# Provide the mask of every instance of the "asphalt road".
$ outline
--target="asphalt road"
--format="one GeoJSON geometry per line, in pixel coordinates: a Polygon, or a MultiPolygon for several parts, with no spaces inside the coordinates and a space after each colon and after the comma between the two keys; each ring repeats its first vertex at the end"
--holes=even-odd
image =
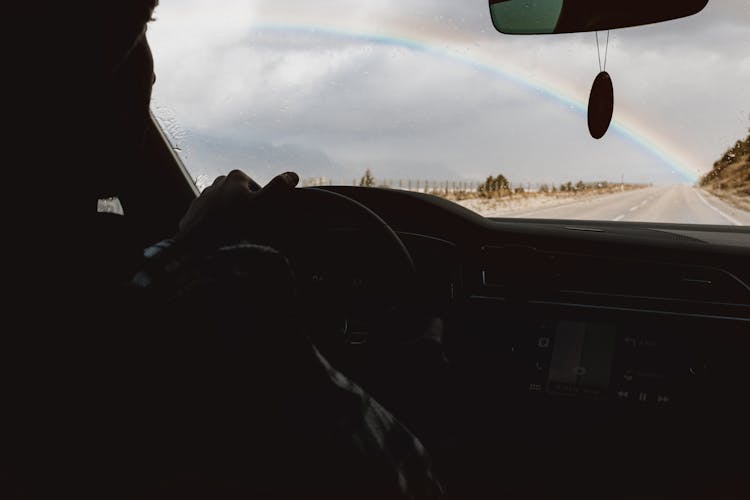
{"type": "Polygon", "coordinates": [[[658,186],[607,195],[547,208],[505,215],[505,217],[623,221],[732,225],[741,225],[750,226],[750,212],[744,211],[728,204],[701,189],[685,185],[658,186]]]}

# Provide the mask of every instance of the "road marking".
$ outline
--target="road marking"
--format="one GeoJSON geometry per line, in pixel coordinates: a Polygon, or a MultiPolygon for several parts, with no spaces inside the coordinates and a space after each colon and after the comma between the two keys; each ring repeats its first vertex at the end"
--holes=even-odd
{"type": "Polygon", "coordinates": [[[633,212],[637,210],[640,207],[636,206],[635,207],[631,207],[629,210],[629,212],[633,212]]]}
{"type": "Polygon", "coordinates": [[[640,205],[641,206],[643,206],[648,203],[649,200],[645,199],[647,200],[643,200],[640,205]]]}
{"type": "Polygon", "coordinates": [[[624,219],[625,215],[626,214],[622,214],[613,219],[613,221],[620,221],[624,219]]]}
{"type": "Polygon", "coordinates": [[[733,224],[738,226],[742,226],[743,224],[714,206],[709,203],[700,193],[696,188],[695,192],[704,204],[732,223],[733,224]]]}

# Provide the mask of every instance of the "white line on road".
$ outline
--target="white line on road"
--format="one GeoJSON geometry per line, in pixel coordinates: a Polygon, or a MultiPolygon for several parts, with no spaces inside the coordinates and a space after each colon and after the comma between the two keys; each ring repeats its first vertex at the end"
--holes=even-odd
{"type": "Polygon", "coordinates": [[[629,210],[629,212],[633,212],[637,210],[640,207],[636,206],[635,207],[631,207],[629,210]]]}
{"type": "Polygon", "coordinates": [[[743,224],[725,213],[711,204],[702,196],[698,190],[695,190],[695,192],[704,204],[735,225],[740,226],[743,224]]]}
{"type": "Polygon", "coordinates": [[[624,219],[625,215],[626,214],[622,214],[613,219],[613,221],[620,221],[624,219]]]}
{"type": "Polygon", "coordinates": [[[648,200],[643,200],[640,205],[641,206],[643,206],[648,203],[648,200]]]}

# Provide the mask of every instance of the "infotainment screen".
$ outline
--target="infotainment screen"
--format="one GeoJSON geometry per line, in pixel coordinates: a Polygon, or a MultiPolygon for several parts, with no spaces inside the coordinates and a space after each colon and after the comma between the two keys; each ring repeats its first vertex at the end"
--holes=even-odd
{"type": "Polygon", "coordinates": [[[559,394],[575,394],[595,396],[602,395],[609,387],[616,341],[616,330],[615,325],[604,323],[567,321],[559,321],[556,325],[552,352],[549,366],[547,392],[559,394]]]}

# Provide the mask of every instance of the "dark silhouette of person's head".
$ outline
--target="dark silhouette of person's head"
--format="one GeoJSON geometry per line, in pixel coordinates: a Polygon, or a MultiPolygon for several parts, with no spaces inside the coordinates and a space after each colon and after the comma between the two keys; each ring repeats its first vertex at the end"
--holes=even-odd
{"type": "Polygon", "coordinates": [[[92,200],[109,196],[117,196],[124,185],[132,181],[128,175],[134,162],[138,162],[149,112],[152,86],[155,80],[152,55],[146,38],[147,25],[159,0],[115,0],[100,7],[101,11],[94,14],[97,19],[97,45],[86,54],[92,59],[90,66],[93,74],[90,81],[81,83],[93,87],[83,106],[90,111],[92,123],[87,128],[83,153],[90,169],[87,183],[94,191],[87,194],[92,200]]]}

